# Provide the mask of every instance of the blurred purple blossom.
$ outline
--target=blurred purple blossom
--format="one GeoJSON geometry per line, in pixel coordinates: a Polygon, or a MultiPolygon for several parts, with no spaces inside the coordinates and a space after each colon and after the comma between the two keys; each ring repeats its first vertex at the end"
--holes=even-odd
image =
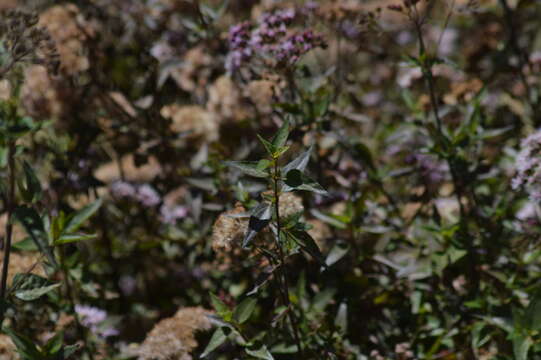
{"type": "Polygon", "coordinates": [[[110,186],[110,190],[113,196],[118,198],[129,197],[134,197],[136,193],[136,188],[131,184],[127,182],[121,181],[116,181],[110,186]]]}
{"type": "Polygon", "coordinates": [[[110,327],[103,328],[103,324],[107,319],[107,311],[94,307],[83,305],[76,304],[75,307],[75,311],[79,318],[82,325],[88,328],[96,335],[102,338],[105,338],[118,335],[118,331],[114,328],[110,327]]]}
{"type": "Polygon", "coordinates": [[[311,30],[306,30],[302,32],[292,32],[288,31],[288,26],[300,15],[297,11],[291,8],[263,14],[257,21],[257,27],[249,22],[242,22],[231,27],[229,31],[229,45],[230,51],[226,60],[226,69],[231,72],[238,70],[242,65],[251,61],[255,54],[259,54],[266,55],[276,60],[278,66],[293,65],[304,54],[317,47],[321,47],[325,46],[324,42],[321,36],[316,34],[311,30]]]}
{"type": "Polygon", "coordinates": [[[170,206],[165,204],[160,207],[160,213],[162,222],[169,224],[174,224],[178,220],[184,218],[188,214],[188,210],[186,207],[178,205],[179,206],[170,206]]]}
{"type": "Polygon", "coordinates": [[[159,204],[161,200],[160,196],[152,186],[148,184],[144,184],[138,187],[135,197],[142,204],[147,207],[151,207],[155,206],[159,204]]]}
{"type": "Polygon", "coordinates": [[[137,285],[137,281],[136,280],[133,276],[128,275],[124,275],[119,279],[118,284],[120,289],[125,296],[128,296],[134,293],[136,289],[137,285]]]}

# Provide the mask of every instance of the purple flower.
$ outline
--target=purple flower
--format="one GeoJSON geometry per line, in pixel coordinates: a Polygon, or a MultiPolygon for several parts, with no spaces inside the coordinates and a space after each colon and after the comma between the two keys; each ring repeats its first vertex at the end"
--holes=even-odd
{"type": "Polygon", "coordinates": [[[76,304],[75,307],[75,311],[79,318],[82,325],[88,328],[96,335],[101,338],[105,338],[118,335],[118,331],[111,327],[103,327],[104,323],[107,319],[107,311],[94,307],[83,305],[76,304]]]}
{"type": "Polygon", "coordinates": [[[188,210],[186,207],[182,206],[173,206],[173,207],[163,204],[160,209],[161,218],[162,222],[166,223],[167,224],[173,224],[178,220],[183,218],[188,214],[188,210]]]}
{"type": "Polygon", "coordinates": [[[254,54],[263,53],[276,59],[276,66],[292,65],[304,54],[317,47],[323,47],[324,43],[322,37],[315,34],[310,30],[300,33],[296,33],[288,37],[288,27],[297,16],[296,10],[292,8],[263,14],[260,18],[255,28],[248,22],[237,24],[231,27],[229,33],[229,43],[230,51],[226,59],[226,69],[231,72],[237,70],[244,64],[248,63],[254,58],[254,54]]]}
{"type": "Polygon", "coordinates": [[[137,200],[147,207],[151,207],[155,206],[159,204],[161,200],[160,196],[153,187],[148,184],[143,184],[137,189],[136,198],[137,200]]]}
{"type": "Polygon", "coordinates": [[[82,325],[86,327],[91,327],[99,324],[106,320],[107,316],[107,312],[98,308],[84,305],[75,305],[75,311],[78,315],[80,319],[82,325]]]}
{"type": "Polygon", "coordinates": [[[131,184],[127,182],[121,181],[115,181],[110,187],[110,191],[114,197],[122,198],[125,197],[134,197],[136,192],[136,191],[135,187],[131,184]]]}
{"type": "Polygon", "coordinates": [[[124,295],[128,296],[134,293],[136,289],[137,285],[136,279],[132,276],[127,275],[123,275],[119,280],[118,284],[120,289],[124,295]]]}

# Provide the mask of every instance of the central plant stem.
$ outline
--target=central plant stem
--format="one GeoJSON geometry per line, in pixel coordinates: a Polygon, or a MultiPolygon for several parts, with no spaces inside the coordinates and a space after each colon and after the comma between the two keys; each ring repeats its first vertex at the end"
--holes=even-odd
{"type": "Polygon", "coordinates": [[[276,218],[276,244],[278,249],[280,260],[280,266],[279,264],[280,273],[278,283],[283,300],[284,305],[287,309],[287,315],[292,327],[296,344],[302,359],[303,356],[303,350],[301,344],[298,325],[295,316],[291,307],[291,304],[289,296],[289,283],[287,271],[285,263],[285,256],[280,239],[281,229],[281,224],[279,206],[280,205],[279,200],[280,192],[279,187],[281,178],[281,174],[277,159],[273,159],[274,163],[273,185],[274,189],[275,214],[276,218]]]}

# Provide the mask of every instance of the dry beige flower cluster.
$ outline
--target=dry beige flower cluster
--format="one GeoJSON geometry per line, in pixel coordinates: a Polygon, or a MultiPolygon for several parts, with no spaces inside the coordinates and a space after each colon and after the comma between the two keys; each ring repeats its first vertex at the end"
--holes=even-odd
{"type": "Polygon", "coordinates": [[[192,360],[191,352],[198,346],[195,336],[196,332],[210,329],[212,325],[208,317],[212,312],[199,307],[182,308],[172,317],[164,319],[157,323],[151,331],[147,335],[143,343],[134,351],[139,360],[192,360]]]}
{"type": "Polygon", "coordinates": [[[93,26],[84,20],[78,8],[73,4],[52,6],[40,15],[39,25],[46,28],[55,42],[60,56],[61,66],[61,70],[67,74],[72,75],[89,69],[89,61],[85,53],[85,42],[94,32],[93,26]]]}
{"type": "MultiPolygon", "coordinates": [[[[40,15],[38,25],[46,29],[54,42],[60,58],[60,70],[63,75],[71,76],[81,73],[89,68],[89,61],[87,56],[85,42],[95,33],[95,26],[84,20],[78,8],[72,4],[51,6],[40,15]]],[[[69,87],[62,78],[54,77],[45,67],[38,65],[32,65],[25,70],[24,82],[21,91],[24,108],[29,115],[38,118],[58,118],[67,110],[66,105],[69,101],[69,87]]]]}
{"type": "Polygon", "coordinates": [[[19,360],[20,358],[18,354],[17,355],[16,350],[15,346],[10,337],[4,334],[0,334],[0,360],[19,360]]]}
{"type": "Polygon", "coordinates": [[[202,139],[208,142],[216,141],[219,137],[219,122],[215,114],[206,110],[202,107],[198,105],[181,105],[173,104],[165,106],[161,110],[161,114],[164,118],[173,120],[172,121],[170,128],[174,133],[186,132],[188,133],[188,137],[194,139],[202,139]]]}
{"type": "Polygon", "coordinates": [[[205,106],[197,105],[184,105],[172,104],[164,106],[161,110],[161,114],[164,118],[173,120],[170,128],[174,133],[188,132],[190,138],[210,142],[218,140],[220,136],[220,126],[229,123],[245,120],[254,115],[254,110],[263,115],[271,113],[271,107],[275,90],[274,82],[267,80],[259,80],[251,82],[243,88],[234,83],[230,77],[225,75],[216,79],[208,88],[208,99],[205,106]]]}
{"type": "Polygon", "coordinates": [[[215,252],[219,254],[226,254],[230,252],[235,248],[239,248],[245,233],[246,233],[248,226],[248,218],[240,218],[235,216],[246,212],[246,209],[242,205],[238,204],[232,210],[222,213],[214,223],[212,234],[212,247],[215,252]]]}

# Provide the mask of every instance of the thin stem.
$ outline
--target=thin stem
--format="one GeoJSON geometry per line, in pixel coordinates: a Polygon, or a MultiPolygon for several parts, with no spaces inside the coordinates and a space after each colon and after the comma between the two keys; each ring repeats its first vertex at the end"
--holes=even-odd
{"type": "Polygon", "coordinates": [[[281,175],[277,159],[274,159],[274,174],[273,178],[276,224],[276,242],[278,249],[280,260],[280,271],[282,279],[282,295],[284,304],[287,308],[289,321],[290,321],[297,347],[302,358],[304,357],[300,339],[298,325],[289,300],[289,284],[287,270],[285,264],[285,258],[281,243],[280,244],[281,222],[279,208],[279,183],[281,175]]]}
{"type": "MultiPolygon", "coordinates": [[[[455,191],[455,195],[459,206],[460,220],[459,219],[460,230],[460,234],[465,240],[465,245],[471,258],[470,265],[470,270],[475,289],[478,290],[479,278],[479,274],[476,268],[477,260],[475,247],[468,237],[465,229],[463,225],[467,217],[466,210],[462,202],[464,193],[462,184],[461,184],[459,171],[457,170],[455,152],[449,145],[446,140],[444,135],[442,122],[439,111],[432,69],[432,65],[427,58],[426,48],[422,32],[422,24],[419,20],[418,16],[412,18],[417,34],[419,42],[419,49],[420,61],[423,75],[429,95],[432,110],[435,118],[437,129],[437,141],[446,154],[445,158],[450,170],[451,176],[455,191]]],[[[418,14],[415,7],[414,11],[418,14]]]]}
{"type": "MultiPolygon", "coordinates": [[[[10,140],[8,146],[8,180],[9,184],[6,202],[7,215],[6,234],[4,245],[4,253],[2,273],[0,288],[0,299],[5,300],[10,256],[13,230],[13,213],[15,206],[15,153],[16,149],[14,140],[10,140]]],[[[4,318],[4,313],[0,312],[0,327],[4,318]]]]}

